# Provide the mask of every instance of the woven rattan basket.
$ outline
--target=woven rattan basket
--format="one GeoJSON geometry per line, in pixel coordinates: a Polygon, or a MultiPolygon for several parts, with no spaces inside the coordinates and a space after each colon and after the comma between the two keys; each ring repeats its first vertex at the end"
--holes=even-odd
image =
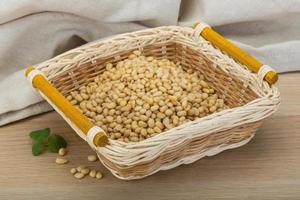
{"type": "Polygon", "coordinates": [[[134,32],[115,36],[108,39],[94,42],[72,50],[35,66],[27,68],[26,75],[32,84],[53,107],[70,125],[95,151],[103,164],[117,177],[123,179],[136,179],[145,177],[161,170],[167,170],[183,164],[189,164],[203,157],[217,154],[224,150],[238,147],[245,144],[252,138],[264,119],[276,111],[280,103],[279,90],[273,85],[277,80],[277,75],[270,67],[262,64],[232,44],[215,32],[206,23],[197,23],[194,28],[173,26],[161,27],[134,32]],[[179,61],[185,68],[192,68],[200,70],[210,84],[225,101],[230,108],[214,114],[186,123],[143,141],[127,143],[107,138],[104,131],[90,122],[84,115],[65,98],[71,92],[91,81],[96,76],[104,71],[107,62],[115,63],[127,57],[134,50],[139,50],[145,55],[160,58],[167,58],[175,62],[179,61]]]}

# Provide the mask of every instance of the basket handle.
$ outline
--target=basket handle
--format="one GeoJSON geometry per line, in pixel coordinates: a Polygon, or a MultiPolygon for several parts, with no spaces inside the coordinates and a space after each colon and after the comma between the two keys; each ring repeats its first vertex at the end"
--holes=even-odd
{"type": "Polygon", "coordinates": [[[202,35],[201,36],[207,40],[220,49],[224,51],[230,55],[232,57],[241,63],[248,67],[248,69],[252,71],[253,72],[258,73],[258,75],[266,80],[271,85],[277,82],[278,78],[278,76],[276,72],[270,67],[261,63],[246,52],[239,48],[229,41],[216,32],[209,26],[203,22],[197,22],[193,27],[195,30],[194,34],[198,36],[202,35]]]}
{"type": "Polygon", "coordinates": [[[100,147],[102,147],[108,144],[108,139],[104,131],[100,128],[94,125],[90,122],[86,116],[85,116],[74,106],[60,93],[55,89],[41,73],[41,72],[37,70],[32,67],[27,68],[25,73],[26,77],[30,79],[33,86],[37,89],[44,95],[48,98],[49,101],[53,104],[72,122],[85,134],[86,134],[88,143],[92,146],[94,145],[100,147]]]}

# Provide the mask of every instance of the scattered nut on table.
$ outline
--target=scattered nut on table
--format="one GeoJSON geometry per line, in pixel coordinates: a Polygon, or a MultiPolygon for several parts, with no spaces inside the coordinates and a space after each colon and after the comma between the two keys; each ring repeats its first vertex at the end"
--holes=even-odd
{"type": "Polygon", "coordinates": [[[59,155],[61,156],[65,156],[67,152],[66,148],[60,148],[58,152],[59,155]]]}
{"type": "Polygon", "coordinates": [[[79,172],[75,173],[74,176],[75,178],[80,179],[84,178],[85,175],[79,172]]]}
{"type": "Polygon", "coordinates": [[[98,157],[95,155],[90,155],[87,157],[88,161],[94,162],[97,161],[98,157]]]}
{"type": "Polygon", "coordinates": [[[69,162],[67,159],[63,158],[56,158],[55,162],[60,165],[65,164],[69,162]]]}
{"type": "MultiPolygon", "coordinates": [[[[103,176],[101,172],[97,171],[94,169],[90,170],[87,166],[83,165],[79,165],[79,166],[70,169],[70,173],[77,179],[82,179],[87,175],[88,175],[93,178],[101,179],[103,176]]],[[[70,161],[65,158],[59,157],[57,157],[55,161],[57,164],[61,165],[65,164],[69,162],[70,161]]],[[[66,148],[60,148],[58,152],[59,155],[61,156],[65,156],[67,152],[66,148]]],[[[90,155],[86,158],[88,158],[88,161],[94,162],[99,158],[95,155],[90,155]]]]}
{"type": "Polygon", "coordinates": [[[87,167],[83,165],[81,165],[76,168],[72,168],[70,171],[70,173],[74,175],[75,178],[80,179],[81,179],[88,175],[93,178],[101,179],[103,176],[101,172],[99,171],[94,170],[96,169],[91,169],[91,170],[87,167]]]}
{"type": "Polygon", "coordinates": [[[87,167],[83,165],[81,165],[76,168],[78,172],[81,172],[82,168],[83,169],[87,167]]]}
{"type": "Polygon", "coordinates": [[[90,170],[87,168],[83,168],[80,172],[85,175],[89,174],[90,170]]]}
{"type": "Polygon", "coordinates": [[[96,174],[96,177],[97,179],[101,179],[103,177],[102,173],[98,171],[96,174]]]}
{"type": "Polygon", "coordinates": [[[71,174],[75,174],[77,171],[77,169],[75,168],[71,168],[70,172],[71,174]]]}
{"type": "Polygon", "coordinates": [[[89,174],[91,176],[89,177],[95,178],[97,173],[97,171],[93,169],[94,170],[91,170],[89,174]]]}

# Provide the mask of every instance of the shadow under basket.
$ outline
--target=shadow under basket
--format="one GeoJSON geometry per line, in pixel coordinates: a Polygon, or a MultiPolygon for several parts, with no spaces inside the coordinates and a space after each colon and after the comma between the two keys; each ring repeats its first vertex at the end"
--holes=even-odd
{"type": "Polygon", "coordinates": [[[266,82],[262,76],[249,70],[247,66],[242,64],[236,59],[207,40],[201,35],[195,33],[195,29],[187,27],[168,26],[134,32],[115,36],[105,40],[96,41],[67,52],[47,61],[37,65],[28,74],[33,85],[41,94],[84,140],[88,141],[99,157],[101,162],[117,177],[125,180],[143,178],[161,170],[167,170],[183,164],[189,164],[203,157],[217,154],[224,150],[238,147],[247,143],[252,138],[264,119],[276,111],[280,103],[280,97],[278,89],[273,85],[266,82]],[[176,127],[155,136],[139,142],[133,142],[127,143],[115,140],[108,139],[108,144],[98,146],[89,141],[87,135],[93,126],[86,117],[78,114],[77,108],[69,103],[66,98],[71,92],[92,81],[95,77],[103,72],[107,63],[116,63],[126,58],[134,50],[140,50],[143,55],[158,58],[166,58],[175,62],[180,62],[185,69],[192,68],[200,71],[210,85],[225,102],[229,109],[203,117],[176,127]],[[44,87],[46,82],[50,84],[47,91],[44,87]],[[52,97],[53,93],[57,96],[52,97]]]}

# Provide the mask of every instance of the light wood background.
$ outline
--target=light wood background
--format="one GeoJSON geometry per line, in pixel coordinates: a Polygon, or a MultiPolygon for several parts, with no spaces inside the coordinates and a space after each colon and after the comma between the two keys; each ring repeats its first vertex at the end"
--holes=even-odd
{"type": "Polygon", "coordinates": [[[112,175],[99,162],[91,165],[103,172],[105,176],[101,181],[87,177],[82,180],[76,180],[69,174],[69,169],[80,164],[89,164],[85,158],[92,152],[86,143],[82,141],[59,115],[53,112],[37,116],[5,126],[0,128],[0,199],[28,199],[32,200],[37,199],[70,199],[74,200],[79,199],[137,199],[141,200],[148,199],[156,200],[161,199],[272,199],[300,199],[300,73],[282,74],[278,83],[282,96],[282,103],[278,112],[266,121],[252,141],[240,148],[226,151],[216,156],[202,159],[192,164],[181,166],[171,170],[158,173],[142,180],[132,181],[125,181],[119,180],[112,175]],[[69,144],[69,157],[70,163],[64,166],[59,166],[54,163],[57,154],[47,152],[37,157],[31,156],[31,141],[27,134],[31,131],[49,126],[54,132],[62,134],[67,140],[69,144]]]}

